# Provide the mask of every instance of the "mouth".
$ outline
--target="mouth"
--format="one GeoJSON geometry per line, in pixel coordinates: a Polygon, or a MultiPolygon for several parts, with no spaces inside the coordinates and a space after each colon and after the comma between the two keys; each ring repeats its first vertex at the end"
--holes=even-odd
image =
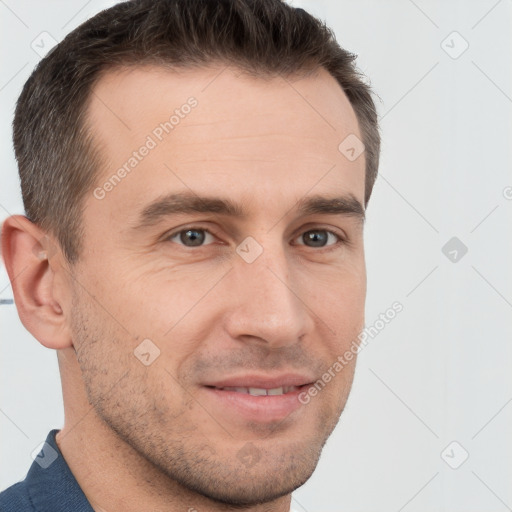
{"type": "Polygon", "coordinates": [[[209,387],[223,391],[230,391],[240,393],[248,394],[252,396],[279,396],[290,393],[300,390],[302,386],[284,386],[271,388],[245,387],[223,387],[207,386],[209,387]]]}
{"type": "Polygon", "coordinates": [[[297,421],[300,415],[300,411],[305,409],[299,398],[300,393],[307,389],[313,384],[314,380],[310,377],[288,375],[274,378],[268,378],[253,376],[247,376],[229,379],[219,382],[203,385],[203,391],[207,393],[208,399],[212,406],[212,410],[218,411],[225,420],[237,423],[247,421],[262,423],[282,422],[286,418],[297,421]]]}

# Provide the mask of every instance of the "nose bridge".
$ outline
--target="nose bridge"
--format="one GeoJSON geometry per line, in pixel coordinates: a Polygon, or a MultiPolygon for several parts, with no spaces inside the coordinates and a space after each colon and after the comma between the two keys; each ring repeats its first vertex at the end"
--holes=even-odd
{"type": "Polygon", "coordinates": [[[233,294],[228,318],[227,327],[233,337],[249,336],[258,338],[272,345],[283,345],[296,343],[311,327],[311,319],[307,308],[300,296],[300,290],[295,289],[293,278],[294,273],[290,265],[284,249],[281,244],[275,244],[272,248],[267,246],[255,260],[249,263],[242,257],[235,258],[234,268],[231,274],[233,294]]]}

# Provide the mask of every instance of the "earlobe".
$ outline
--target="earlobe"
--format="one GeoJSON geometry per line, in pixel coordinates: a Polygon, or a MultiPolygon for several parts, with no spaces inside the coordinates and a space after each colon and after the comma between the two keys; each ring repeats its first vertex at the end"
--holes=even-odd
{"type": "Polygon", "coordinates": [[[2,254],[13,291],[15,303],[22,323],[33,336],[43,345],[49,348],[60,349],[72,346],[67,321],[61,301],[68,295],[62,288],[67,281],[57,274],[67,272],[61,266],[61,252],[57,244],[40,228],[23,215],[13,215],[4,220],[2,228],[2,254]]]}

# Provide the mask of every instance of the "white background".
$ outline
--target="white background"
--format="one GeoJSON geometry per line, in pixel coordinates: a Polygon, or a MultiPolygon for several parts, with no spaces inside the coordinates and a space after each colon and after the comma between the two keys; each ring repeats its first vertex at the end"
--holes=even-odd
{"type": "MultiPolygon", "coordinates": [[[[379,106],[383,138],[382,163],[367,215],[366,240],[368,278],[367,325],[371,324],[397,300],[405,309],[375,337],[360,354],[353,390],[339,424],[326,446],[320,464],[310,481],[294,494],[293,507],[306,511],[497,511],[512,510],[512,380],[510,376],[512,357],[512,202],[511,198],[512,174],[512,1],[345,0],[293,1],[293,5],[302,6],[326,20],[334,30],[341,45],[359,55],[358,62],[380,97],[379,106]],[[467,254],[453,263],[441,250],[454,235],[469,248],[467,254]],[[454,466],[466,450],[470,457],[457,469],[452,469],[440,455],[453,440],[446,459],[454,466]],[[467,41],[468,49],[459,56],[467,41]]],[[[32,462],[30,454],[52,428],[63,427],[63,410],[56,354],[40,345],[21,325],[14,305],[4,304],[0,306],[0,490],[23,478],[32,462]]],[[[0,5],[1,68],[0,79],[0,137],[1,157],[0,218],[23,211],[11,141],[11,124],[15,100],[39,57],[30,45],[44,31],[57,40],[112,1],[26,1],[1,0],[0,5]]],[[[0,300],[13,297],[4,269],[0,271],[0,300]]]]}

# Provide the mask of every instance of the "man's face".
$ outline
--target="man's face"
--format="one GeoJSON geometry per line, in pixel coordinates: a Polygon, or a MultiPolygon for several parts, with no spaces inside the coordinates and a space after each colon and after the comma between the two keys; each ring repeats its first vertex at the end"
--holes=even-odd
{"type": "Polygon", "coordinates": [[[89,109],[92,132],[105,162],[96,186],[85,198],[83,252],[74,269],[72,334],[89,400],[104,423],[165,474],[186,487],[216,500],[249,504],[274,499],[295,489],[309,478],[345,404],[353,377],[355,359],[345,366],[307,403],[298,399],[348,349],[363,327],[366,283],[361,216],[342,211],[364,201],[364,156],[350,162],[337,147],[350,134],[360,135],[355,114],[342,90],[327,72],[299,80],[250,78],[222,68],[175,72],[151,66],[107,73],[96,85],[89,109]],[[118,173],[113,186],[104,185],[125,163],[130,171],[118,173]]]}

